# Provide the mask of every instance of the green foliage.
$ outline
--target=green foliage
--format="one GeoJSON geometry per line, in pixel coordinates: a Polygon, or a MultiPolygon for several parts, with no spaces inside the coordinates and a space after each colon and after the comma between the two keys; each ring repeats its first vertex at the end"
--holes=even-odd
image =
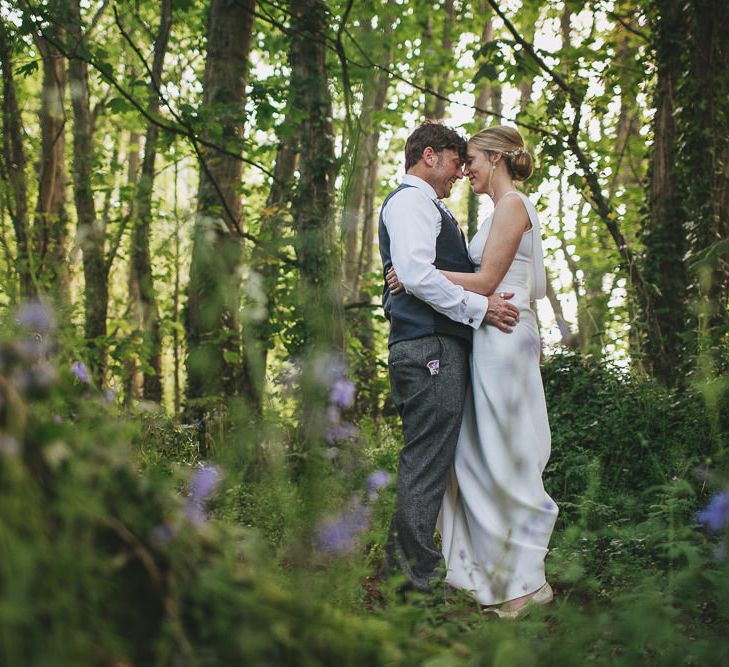
{"type": "Polygon", "coordinates": [[[641,493],[670,482],[672,478],[689,479],[696,467],[716,454],[717,442],[701,396],[688,392],[669,391],[648,378],[627,373],[610,364],[572,354],[550,356],[542,368],[552,431],[553,454],[546,476],[546,483],[556,496],[572,503],[590,487],[590,479],[596,476],[599,493],[610,495],[612,503],[621,504],[621,497],[629,504],[641,503],[641,493]]]}
{"type": "Polygon", "coordinates": [[[446,607],[439,600],[403,602],[376,576],[395,495],[392,486],[368,503],[371,521],[355,548],[339,555],[312,551],[309,540],[317,525],[366,489],[366,472],[376,467],[395,471],[400,441],[398,425],[362,421],[358,439],[339,444],[336,457],[311,448],[306,472],[314,477],[294,483],[289,464],[297,455],[276,430],[244,432],[228,419],[219,446],[227,442],[223,486],[212,502],[213,519],[206,521],[189,514],[198,455],[190,427],[172,423],[155,414],[127,419],[63,359],[54,355],[53,331],[45,332],[38,347],[31,331],[19,330],[0,344],[0,541],[0,660],[5,664],[101,665],[110,663],[208,665],[224,664],[463,665],[498,664],[553,665],[718,664],[727,651],[729,563],[721,554],[721,538],[697,532],[693,517],[706,495],[683,462],[677,443],[690,435],[697,448],[710,447],[710,429],[695,397],[677,396],[597,362],[567,355],[549,359],[544,371],[554,436],[554,456],[547,481],[564,514],[546,564],[558,601],[515,623],[490,619],[465,598],[457,597],[446,607]],[[615,415],[646,439],[662,437],[659,467],[629,446],[629,438],[610,424],[615,415]],[[243,444],[249,439],[266,443],[266,464],[252,476],[243,444]],[[566,474],[567,458],[578,438],[582,463],[578,480],[566,474]],[[678,468],[688,473],[675,480],[662,477],[678,468]],[[625,477],[624,465],[641,467],[625,477]],[[655,424],[672,418],[669,429],[655,424]],[[637,420],[645,411],[653,423],[637,420]]]}

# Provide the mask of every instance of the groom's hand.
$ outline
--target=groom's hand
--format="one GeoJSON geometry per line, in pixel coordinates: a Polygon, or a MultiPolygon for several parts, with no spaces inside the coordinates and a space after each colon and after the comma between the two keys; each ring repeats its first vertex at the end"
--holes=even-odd
{"type": "Polygon", "coordinates": [[[515,293],[509,293],[502,292],[488,296],[488,309],[484,320],[484,324],[493,326],[506,333],[511,333],[514,327],[519,320],[519,311],[517,307],[505,300],[513,297],[515,293]]]}

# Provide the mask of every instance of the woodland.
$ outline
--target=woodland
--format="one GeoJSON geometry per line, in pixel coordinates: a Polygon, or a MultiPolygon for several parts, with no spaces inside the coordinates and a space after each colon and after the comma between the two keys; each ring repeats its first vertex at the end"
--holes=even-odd
{"type": "MultiPolygon", "coordinates": [[[[0,0],[0,664],[5,665],[545,665],[716,665],[729,662],[729,2],[713,0],[0,0]],[[445,122],[467,137],[486,125],[515,125],[534,156],[536,170],[523,186],[541,213],[548,280],[547,298],[536,305],[542,340],[542,371],[552,433],[552,456],[543,481],[561,511],[546,564],[556,601],[515,621],[490,618],[467,596],[401,599],[396,578],[380,577],[401,443],[400,422],[389,394],[382,272],[377,241],[378,207],[402,177],[405,138],[424,118],[445,122]]],[[[490,208],[462,181],[447,203],[471,238],[490,208]]]]}

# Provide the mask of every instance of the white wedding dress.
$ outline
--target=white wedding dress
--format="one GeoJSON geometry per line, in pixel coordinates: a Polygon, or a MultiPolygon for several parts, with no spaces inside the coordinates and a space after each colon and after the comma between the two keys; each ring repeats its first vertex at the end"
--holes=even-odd
{"type": "MultiPolygon", "coordinates": [[[[442,507],[439,523],[447,569],[446,581],[452,586],[470,591],[482,605],[495,604],[534,592],[545,583],[544,560],[559,508],[543,488],[542,473],[550,455],[551,438],[539,365],[540,341],[535,315],[530,306],[530,299],[543,298],[545,291],[545,278],[539,222],[534,207],[524,194],[515,193],[524,203],[533,227],[524,233],[513,262],[497,290],[516,294],[511,301],[520,309],[520,320],[511,334],[504,333],[492,326],[484,326],[474,332],[471,364],[472,378],[455,456],[454,466],[442,507]]],[[[470,258],[478,266],[493,218],[489,215],[469,245],[470,258]]]]}

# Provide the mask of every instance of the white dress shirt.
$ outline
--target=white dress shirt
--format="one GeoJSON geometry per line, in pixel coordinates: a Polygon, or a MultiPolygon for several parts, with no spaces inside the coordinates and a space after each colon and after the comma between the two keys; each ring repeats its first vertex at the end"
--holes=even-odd
{"type": "Polygon", "coordinates": [[[442,205],[431,185],[418,177],[406,174],[402,182],[411,186],[400,191],[389,200],[382,213],[384,223],[389,235],[391,259],[399,279],[406,291],[425,302],[438,312],[455,321],[478,329],[482,323],[488,308],[488,298],[482,295],[467,291],[462,287],[451,282],[434,266],[436,255],[436,241],[441,229],[441,215],[438,205],[442,205]]]}

